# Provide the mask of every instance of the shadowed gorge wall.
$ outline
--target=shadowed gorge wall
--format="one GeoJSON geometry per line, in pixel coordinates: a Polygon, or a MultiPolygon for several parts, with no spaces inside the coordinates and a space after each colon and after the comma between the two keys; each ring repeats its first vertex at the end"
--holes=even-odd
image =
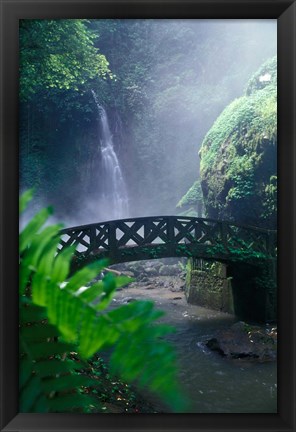
{"type": "MultiPolygon", "coordinates": [[[[200,170],[201,184],[206,215],[216,219],[229,220],[276,230],[277,212],[277,62],[275,57],[263,64],[249,81],[244,95],[230,103],[217,119],[203,141],[200,153],[200,170]]],[[[218,279],[212,268],[208,268],[205,273],[189,268],[187,295],[189,302],[235,313],[239,317],[253,321],[264,319],[271,320],[276,319],[276,273],[272,263],[263,264],[261,271],[239,265],[230,265],[227,270],[227,276],[233,277],[231,283],[233,306],[225,306],[224,297],[229,295],[229,279],[218,279]]],[[[194,184],[183,198],[185,203],[190,191],[194,188],[194,184]]]]}

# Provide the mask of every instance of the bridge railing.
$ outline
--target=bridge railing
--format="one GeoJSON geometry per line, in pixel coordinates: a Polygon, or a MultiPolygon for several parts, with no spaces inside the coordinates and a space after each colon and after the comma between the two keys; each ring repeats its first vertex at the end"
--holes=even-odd
{"type": "Polygon", "coordinates": [[[131,218],[92,224],[63,229],[61,235],[60,250],[70,245],[76,245],[76,254],[86,257],[91,254],[104,254],[108,256],[112,256],[122,249],[136,247],[143,247],[154,245],[166,245],[168,253],[178,245],[185,244],[190,245],[197,244],[201,247],[215,247],[227,254],[231,250],[254,250],[260,253],[275,255],[275,232],[264,230],[259,228],[240,225],[218,220],[177,216],[157,216],[155,217],[131,218]]]}

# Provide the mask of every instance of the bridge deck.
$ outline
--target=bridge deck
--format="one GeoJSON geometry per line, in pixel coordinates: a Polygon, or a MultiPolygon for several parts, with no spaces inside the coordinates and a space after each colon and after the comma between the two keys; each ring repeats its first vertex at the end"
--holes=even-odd
{"type": "Polygon", "coordinates": [[[153,217],[130,218],[98,223],[63,229],[61,235],[60,250],[71,245],[76,245],[75,255],[83,261],[89,261],[100,258],[108,257],[112,263],[178,256],[212,259],[220,261],[234,261],[240,259],[250,263],[261,259],[276,259],[276,231],[266,230],[260,228],[236,224],[229,222],[210,219],[176,216],[157,216],[153,217]]]}

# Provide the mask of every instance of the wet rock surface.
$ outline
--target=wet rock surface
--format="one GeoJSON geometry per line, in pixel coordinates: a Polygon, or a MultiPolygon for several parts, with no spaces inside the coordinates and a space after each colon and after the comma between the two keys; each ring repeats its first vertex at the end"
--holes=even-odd
{"type": "MultiPolygon", "coordinates": [[[[274,326],[252,326],[237,321],[233,315],[187,303],[185,293],[185,280],[184,263],[151,260],[146,262],[125,263],[111,267],[121,274],[134,273],[134,281],[117,291],[110,307],[116,307],[134,300],[149,300],[154,302],[156,308],[166,312],[160,319],[162,323],[174,326],[177,331],[167,337],[175,345],[180,365],[180,379],[192,401],[192,412],[201,413],[228,412],[235,413],[252,412],[276,412],[276,365],[274,361],[276,357],[276,330],[274,326]],[[172,266],[178,264],[179,275],[160,275],[159,270],[163,265],[172,266]],[[159,272],[153,276],[148,269],[154,268],[159,272]]],[[[167,412],[167,408],[155,397],[141,390],[135,390],[135,400],[127,406],[134,410],[127,412],[158,413],[167,412]]],[[[121,412],[111,405],[108,412],[121,412]]],[[[123,401],[113,401],[109,401],[115,406],[123,401]]]]}
{"type": "MultiPolygon", "coordinates": [[[[134,280],[125,288],[118,293],[116,301],[120,301],[124,303],[128,303],[137,299],[145,299],[147,294],[147,290],[150,291],[149,298],[153,295],[154,300],[160,298],[173,305],[180,304],[187,304],[185,296],[185,279],[186,275],[183,267],[180,262],[173,258],[163,260],[155,261],[146,261],[126,263],[112,266],[118,273],[133,276],[134,280]]],[[[277,357],[277,330],[276,326],[270,325],[251,325],[241,321],[232,325],[228,329],[219,330],[202,343],[206,348],[218,353],[222,356],[229,359],[243,359],[247,361],[258,362],[264,362],[275,361],[277,357]]]]}
{"type": "Polygon", "coordinates": [[[163,288],[172,292],[180,292],[185,290],[185,272],[177,259],[171,258],[161,260],[158,260],[124,263],[112,266],[112,270],[114,270],[120,274],[132,277],[136,280],[129,284],[129,288],[139,288],[151,290],[154,289],[163,288]]]}
{"type": "Polygon", "coordinates": [[[237,359],[245,359],[262,362],[271,361],[275,361],[277,356],[277,330],[275,326],[258,326],[250,325],[244,322],[238,322],[228,329],[217,332],[215,336],[208,340],[205,344],[208,348],[228,358],[237,359]]]}

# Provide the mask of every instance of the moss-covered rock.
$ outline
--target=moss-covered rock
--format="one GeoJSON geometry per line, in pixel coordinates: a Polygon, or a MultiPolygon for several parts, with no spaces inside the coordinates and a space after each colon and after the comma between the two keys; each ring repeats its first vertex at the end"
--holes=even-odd
{"type": "Polygon", "coordinates": [[[180,200],[176,206],[177,210],[181,210],[180,215],[185,216],[196,217],[202,215],[203,207],[203,197],[200,180],[196,180],[187,192],[180,200]]]}
{"type": "Polygon", "coordinates": [[[276,59],[275,57],[264,64],[250,80],[244,96],[233,101],[220,115],[204,139],[200,152],[201,162],[200,166],[201,184],[207,217],[213,218],[233,220],[239,223],[244,223],[272,228],[276,226],[277,162],[277,82],[276,59]]]}
{"type": "Polygon", "coordinates": [[[201,181],[197,180],[193,184],[188,191],[181,199],[177,204],[177,208],[182,208],[187,207],[196,206],[198,202],[203,200],[202,192],[200,182],[201,181]]]}

